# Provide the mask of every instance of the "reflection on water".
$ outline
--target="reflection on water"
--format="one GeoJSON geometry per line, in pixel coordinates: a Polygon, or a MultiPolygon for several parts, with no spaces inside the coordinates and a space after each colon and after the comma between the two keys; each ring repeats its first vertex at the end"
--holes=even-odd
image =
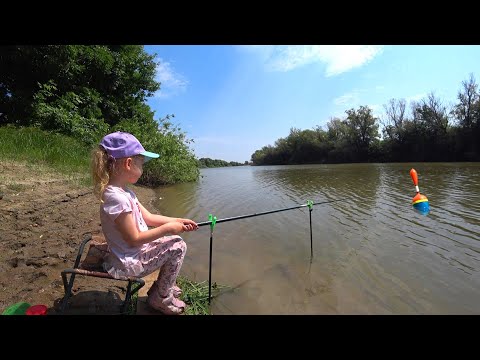
{"type": "MultiPolygon", "coordinates": [[[[183,184],[158,189],[159,201],[155,204],[168,215],[193,218],[196,222],[207,221],[209,212],[220,219],[305,204],[308,199],[316,202],[341,199],[341,201],[315,206],[312,213],[314,259],[310,264],[310,236],[308,208],[282,212],[217,224],[214,234],[212,280],[233,288],[212,301],[212,313],[217,314],[465,314],[480,313],[480,168],[477,163],[405,163],[401,164],[355,164],[221,168],[201,170],[202,177],[197,183],[183,184]],[[408,171],[413,167],[418,171],[420,191],[428,197],[431,209],[428,216],[421,216],[412,209],[411,200],[416,193],[408,171]]],[[[208,280],[209,227],[205,226],[193,233],[183,234],[189,246],[182,273],[198,281],[208,280]]]]}

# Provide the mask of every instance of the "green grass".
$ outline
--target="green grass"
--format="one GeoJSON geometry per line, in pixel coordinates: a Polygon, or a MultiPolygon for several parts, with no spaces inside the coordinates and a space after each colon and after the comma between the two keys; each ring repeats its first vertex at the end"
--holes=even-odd
{"type": "MultiPolygon", "coordinates": [[[[131,298],[130,302],[126,311],[126,315],[136,315],[137,311],[138,296],[138,292],[136,292],[131,298]]],[[[134,284],[133,287],[136,286],[140,286],[134,284]]]]}
{"type": "MultiPolygon", "coordinates": [[[[187,305],[185,315],[210,315],[208,300],[208,281],[199,282],[199,283],[192,281],[180,275],[177,279],[177,284],[182,290],[181,300],[185,302],[187,305]]],[[[137,311],[138,292],[132,296],[131,301],[125,314],[128,315],[135,315],[137,311]]],[[[228,287],[214,283],[212,286],[212,299],[219,295],[221,290],[226,289],[231,289],[228,287]]]]}
{"type": "MultiPolygon", "coordinates": [[[[183,300],[187,305],[185,315],[210,315],[210,307],[208,303],[208,294],[209,290],[208,285],[208,281],[199,282],[199,283],[192,281],[180,275],[177,279],[177,284],[182,290],[181,300],[183,300]]],[[[213,283],[211,295],[212,299],[219,295],[220,291],[224,289],[229,289],[229,287],[213,283]]]]}
{"type": "Polygon", "coordinates": [[[67,136],[43,131],[37,128],[29,127],[24,127],[2,126],[0,129],[0,158],[13,161],[24,162],[34,165],[45,165],[61,173],[82,181],[85,185],[89,185],[90,178],[89,174],[90,170],[90,150],[80,142],[67,136]]]}

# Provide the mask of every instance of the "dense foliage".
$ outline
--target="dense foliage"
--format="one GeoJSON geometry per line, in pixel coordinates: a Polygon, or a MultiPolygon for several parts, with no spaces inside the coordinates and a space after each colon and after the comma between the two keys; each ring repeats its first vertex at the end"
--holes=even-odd
{"type": "Polygon", "coordinates": [[[457,97],[458,102],[450,107],[442,104],[441,100],[432,93],[422,100],[410,102],[410,113],[404,99],[392,99],[384,106],[385,114],[380,118],[374,117],[371,109],[367,106],[346,110],[346,118],[331,118],[324,131],[319,125],[314,129],[303,130],[292,128],[288,137],[278,139],[273,146],[265,146],[252,154],[251,159],[254,165],[355,162],[459,161],[480,161],[480,94],[475,79],[472,74],[467,81],[463,81],[457,97]],[[380,124],[383,128],[379,134],[380,124]]]}
{"type": "Polygon", "coordinates": [[[224,167],[239,166],[248,165],[248,162],[244,163],[244,164],[237,162],[232,161],[228,162],[224,160],[215,159],[207,158],[202,158],[198,159],[198,164],[200,168],[224,167]]]}
{"type": "Polygon", "coordinates": [[[199,175],[197,161],[189,147],[190,141],[180,128],[172,126],[170,114],[163,119],[154,119],[154,113],[146,103],[146,99],[159,89],[161,84],[155,81],[156,64],[154,55],[147,54],[141,45],[47,45],[43,46],[0,46],[0,125],[13,124],[19,127],[35,127],[52,132],[67,135],[81,141],[87,147],[91,148],[108,132],[119,130],[130,131],[141,141],[144,147],[161,155],[160,160],[147,163],[142,181],[153,185],[196,180],[199,175]]]}

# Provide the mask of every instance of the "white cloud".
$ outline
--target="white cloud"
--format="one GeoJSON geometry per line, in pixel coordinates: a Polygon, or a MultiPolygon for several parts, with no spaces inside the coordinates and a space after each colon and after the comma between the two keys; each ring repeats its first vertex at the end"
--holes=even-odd
{"type": "Polygon", "coordinates": [[[427,94],[425,93],[421,93],[419,94],[415,94],[417,95],[410,96],[406,98],[405,99],[407,103],[407,104],[412,102],[413,101],[417,102],[418,101],[422,99],[427,97],[427,94]]]}
{"type": "Polygon", "coordinates": [[[350,92],[338,97],[333,100],[334,105],[339,106],[343,106],[347,105],[348,106],[352,106],[358,104],[360,101],[360,90],[354,90],[350,92]]]}
{"type": "Polygon", "coordinates": [[[371,105],[367,105],[372,111],[372,115],[377,118],[381,118],[383,115],[383,106],[378,104],[369,104],[371,105]]]}
{"type": "MultiPolygon", "coordinates": [[[[370,91],[367,89],[355,89],[338,97],[333,100],[333,104],[338,108],[334,110],[334,116],[342,118],[346,116],[345,111],[352,108],[357,109],[360,105],[364,105],[370,108],[374,117],[380,117],[382,114],[383,106],[378,104],[371,104],[365,105],[362,101],[360,95],[363,93],[367,93],[370,91]],[[337,109],[341,108],[342,110],[337,109]]],[[[375,90],[379,91],[383,90],[383,86],[376,86],[375,90]]]]}
{"type": "Polygon", "coordinates": [[[163,98],[172,96],[180,93],[186,90],[188,84],[188,80],[182,75],[175,72],[170,63],[165,61],[160,58],[155,59],[159,62],[156,69],[157,73],[156,74],[155,80],[161,83],[159,91],[154,95],[157,97],[163,98]]]}
{"type": "Polygon", "coordinates": [[[195,143],[200,144],[217,144],[228,145],[232,144],[232,139],[228,139],[224,137],[197,137],[199,138],[194,138],[195,143]]]}
{"type": "Polygon", "coordinates": [[[308,64],[317,62],[324,63],[326,67],[325,73],[327,77],[331,76],[335,76],[361,66],[369,62],[376,56],[382,52],[383,46],[369,45],[312,45],[304,46],[297,45],[293,46],[248,46],[244,48],[249,51],[259,53],[266,65],[268,70],[285,72],[308,64]]]}

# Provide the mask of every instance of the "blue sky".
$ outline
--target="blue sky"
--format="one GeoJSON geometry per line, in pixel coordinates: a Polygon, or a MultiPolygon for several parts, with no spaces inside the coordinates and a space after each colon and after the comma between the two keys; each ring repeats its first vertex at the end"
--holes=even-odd
{"type": "Polygon", "coordinates": [[[375,116],[382,117],[384,113],[383,105],[391,99],[406,99],[408,108],[411,100],[420,100],[432,92],[441,99],[447,107],[455,102],[462,83],[472,73],[480,83],[480,45],[429,46],[423,45],[410,46],[402,45],[378,46],[374,45],[310,46],[168,45],[149,45],[144,48],[150,54],[157,53],[157,80],[161,82],[161,87],[154,97],[148,98],[148,103],[155,112],[155,118],[162,118],[168,114],[174,114],[173,122],[181,128],[194,143],[190,146],[196,156],[242,162],[249,160],[254,151],[268,145],[273,145],[277,139],[287,137],[292,127],[304,130],[321,126],[326,130],[326,124],[333,116],[344,117],[345,110],[365,105],[372,108],[375,116]]]}

